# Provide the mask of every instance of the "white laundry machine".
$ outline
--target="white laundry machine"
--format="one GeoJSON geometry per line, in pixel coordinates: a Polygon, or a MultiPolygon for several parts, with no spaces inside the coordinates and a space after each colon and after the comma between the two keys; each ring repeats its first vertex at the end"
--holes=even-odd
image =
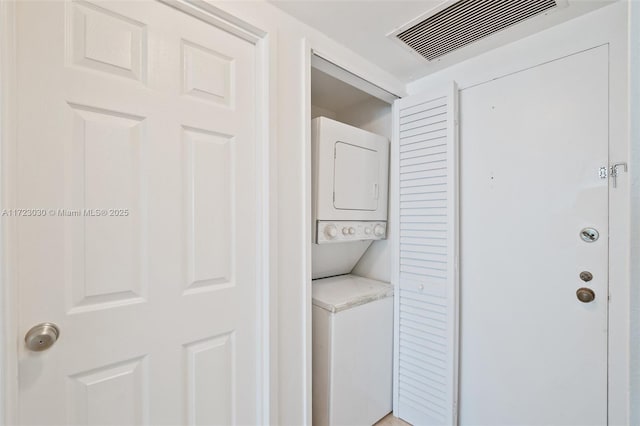
{"type": "Polygon", "coordinates": [[[313,262],[313,278],[349,273],[373,241],[385,239],[387,230],[389,155],[389,141],[385,137],[324,117],[319,117],[312,120],[312,140],[313,196],[312,200],[313,246],[312,252],[313,262]]]}
{"type": "Polygon", "coordinates": [[[313,371],[313,426],[371,425],[392,410],[393,289],[390,284],[349,274],[372,242],[386,238],[388,182],[389,141],[384,137],[323,117],[312,120],[313,166],[313,234],[312,261],[313,279],[313,339],[312,367],[313,371]]]}
{"type": "Polygon", "coordinates": [[[339,276],[314,280],[312,287],[313,303],[313,426],[333,425],[337,426],[372,425],[392,410],[393,303],[393,287],[387,283],[348,274],[339,276]]]}

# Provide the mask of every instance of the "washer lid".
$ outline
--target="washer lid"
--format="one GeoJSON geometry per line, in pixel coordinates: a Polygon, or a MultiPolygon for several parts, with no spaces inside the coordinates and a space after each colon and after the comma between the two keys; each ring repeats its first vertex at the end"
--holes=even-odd
{"type": "Polygon", "coordinates": [[[313,304],[330,312],[338,312],[373,301],[384,298],[393,296],[393,286],[388,283],[348,274],[339,276],[315,280],[313,281],[312,290],[313,304]]]}

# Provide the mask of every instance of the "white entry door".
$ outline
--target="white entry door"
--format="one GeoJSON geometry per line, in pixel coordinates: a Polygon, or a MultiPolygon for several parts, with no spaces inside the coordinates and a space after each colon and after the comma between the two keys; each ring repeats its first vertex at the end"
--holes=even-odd
{"type": "Polygon", "coordinates": [[[39,209],[29,217],[9,218],[17,223],[19,331],[21,337],[37,323],[52,322],[60,328],[60,338],[50,349],[40,352],[29,351],[22,342],[19,347],[19,423],[25,425],[256,424],[258,399],[257,294],[257,219],[255,46],[198,19],[158,2],[21,1],[17,3],[17,74],[18,78],[17,205],[24,209],[39,209]]]}
{"type": "Polygon", "coordinates": [[[608,181],[599,176],[599,169],[608,165],[608,47],[603,46],[463,90],[460,95],[461,118],[461,312],[460,423],[473,425],[605,425],[607,420],[608,196],[608,181]],[[582,241],[581,230],[592,227],[600,233],[595,242],[582,241]],[[579,300],[577,291],[582,288],[580,295],[587,298],[592,290],[596,298],[588,304],[579,300]]]}

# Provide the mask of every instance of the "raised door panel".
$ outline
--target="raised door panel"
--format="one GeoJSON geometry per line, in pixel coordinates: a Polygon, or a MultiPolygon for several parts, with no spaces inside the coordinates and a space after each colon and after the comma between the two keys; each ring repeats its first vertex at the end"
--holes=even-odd
{"type": "Polygon", "coordinates": [[[146,24],[87,2],[74,1],[67,4],[67,11],[69,24],[67,60],[70,64],[110,74],[137,80],[144,81],[146,75],[147,41],[146,24]]]}
{"type": "Polygon", "coordinates": [[[236,369],[235,337],[233,333],[230,333],[192,343],[184,346],[187,391],[186,400],[186,424],[195,426],[236,424],[236,385],[235,381],[236,369]]]}
{"type": "Polygon", "coordinates": [[[185,160],[183,165],[185,172],[186,213],[187,225],[187,248],[188,266],[187,291],[193,291],[225,287],[233,284],[234,258],[234,230],[235,226],[234,213],[235,173],[234,137],[200,129],[183,128],[185,160]]]}
{"type": "Polygon", "coordinates": [[[235,80],[234,59],[214,50],[183,39],[182,43],[183,63],[183,93],[189,96],[206,101],[230,107],[234,106],[235,94],[235,80]]]}
{"type": "Polygon", "coordinates": [[[69,407],[69,423],[73,425],[85,425],[89,426],[108,425],[143,425],[148,423],[149,416],[148,391],[148,370],[145,358],[137,358],[79,373],[69,377],[68,393],[69,407]]]}
{"type": "Polygon", "coordinates": [[[110,111],[82,105],[70,104],[73,114],[73,131],[66,150],[65,208],[58,209],[56,215],[64,217],[67,254],[67,282],[70,288],[68,299],[70,313],[74,313],[144,301],[147,289],[145,239],[146,190],[143,177],[146,152],[145,123],[144,118],[116,111],[110,111]]]}

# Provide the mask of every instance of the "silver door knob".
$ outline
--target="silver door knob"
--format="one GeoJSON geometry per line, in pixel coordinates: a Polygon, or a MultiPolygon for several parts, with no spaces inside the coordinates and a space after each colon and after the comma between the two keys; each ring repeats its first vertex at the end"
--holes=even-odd
{"type": "Polygon", "coordinates": [[[41,323],[31,328],[25,335],[25,343],[27,348],[32,351],[42,351],[51,347],[57,340],[60,334],[58,326],[52,323],[41,323]]]}
{"type": "Polygon", "coordinates": [[[592,302],[595,298],[595,292],[592,290],[588,288],[579,288],[576,293],[577,299],[584,303],[588,303],[592,302]]]}

